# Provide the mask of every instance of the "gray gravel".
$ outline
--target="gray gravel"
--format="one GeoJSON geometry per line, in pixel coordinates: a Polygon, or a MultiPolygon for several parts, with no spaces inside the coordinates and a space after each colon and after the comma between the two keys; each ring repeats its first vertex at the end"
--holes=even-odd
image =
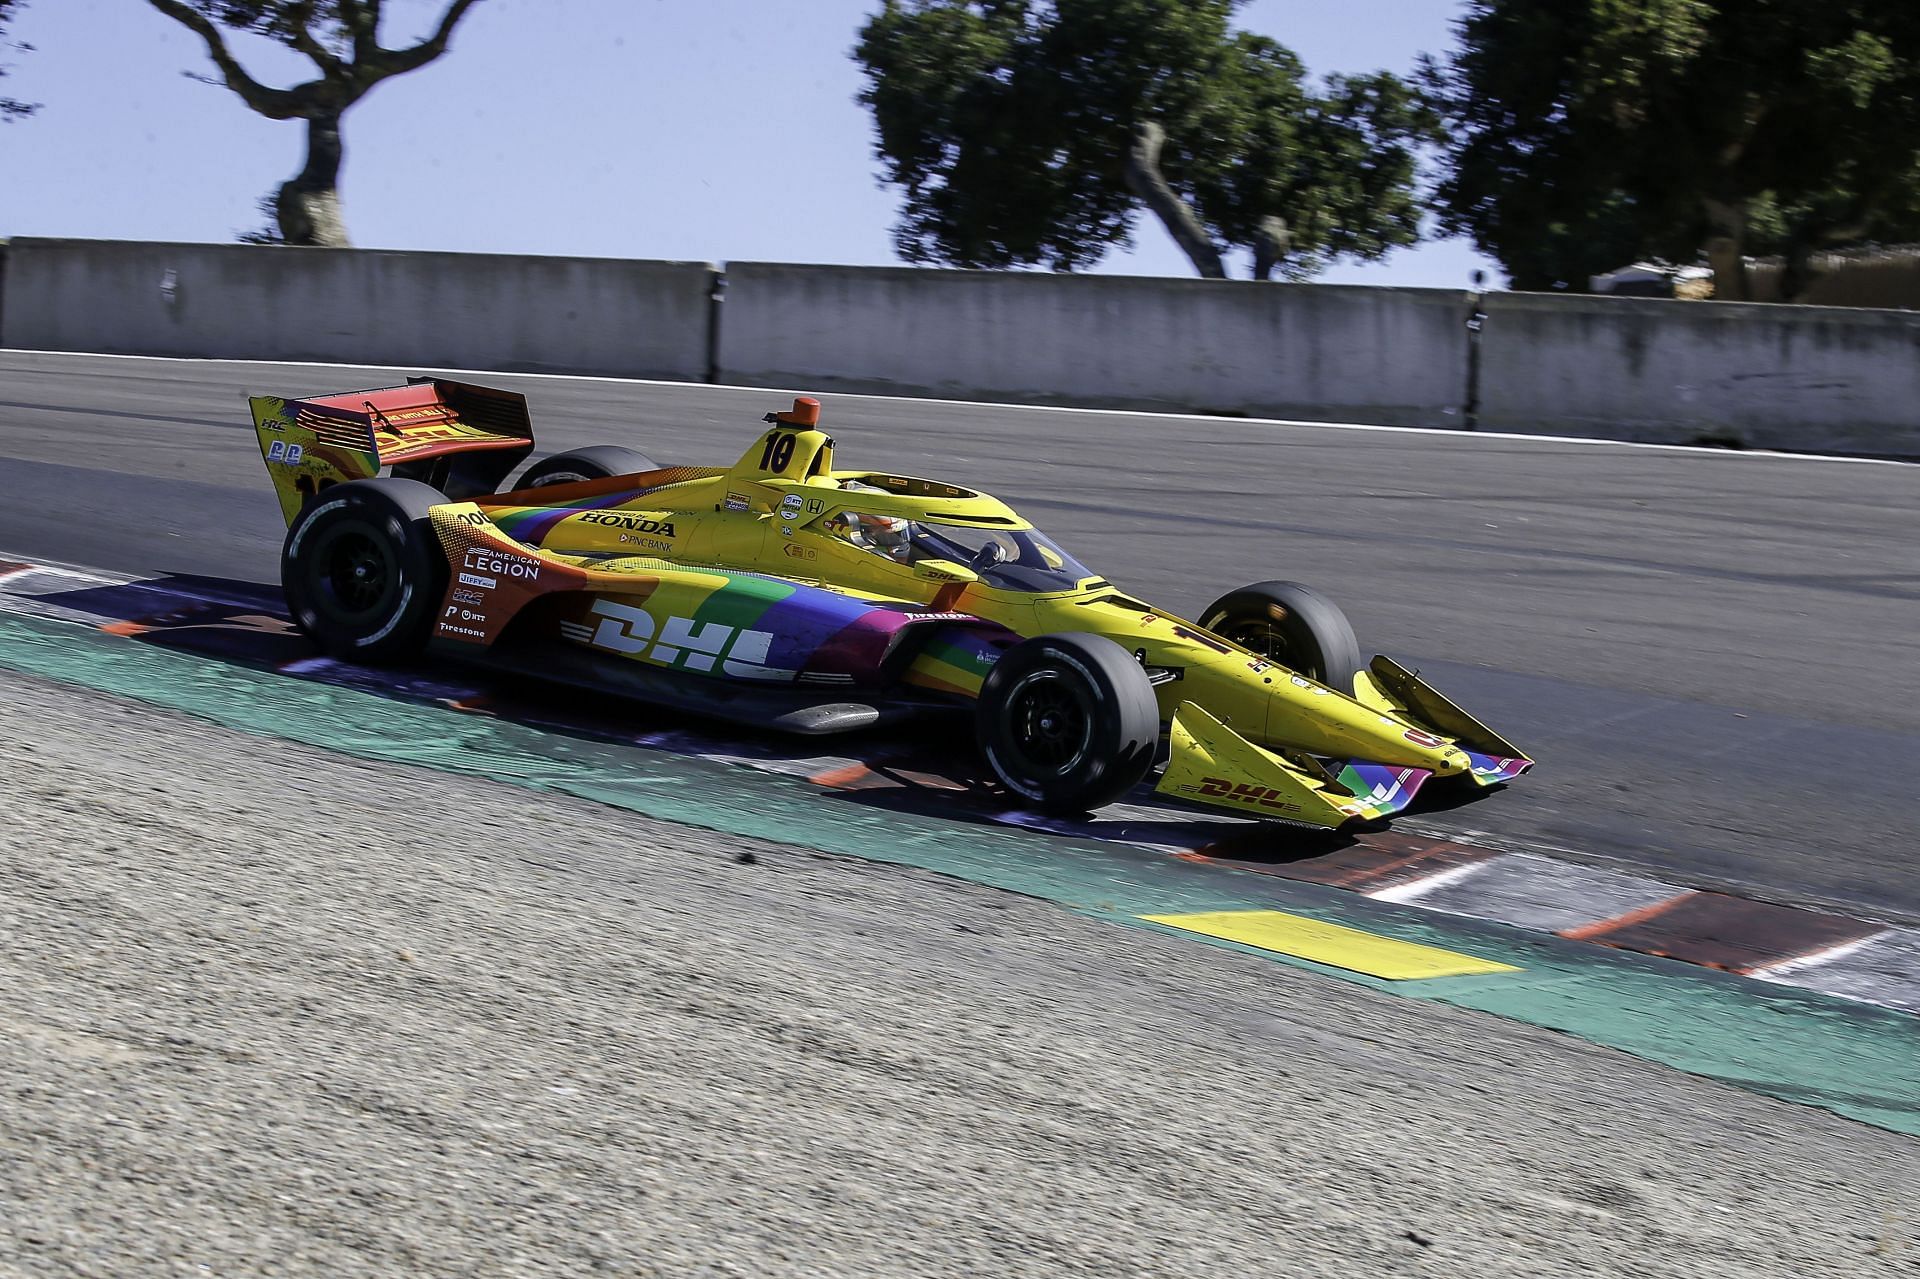
{"type": "Polygon", "coordinates": [[[1104,925],[936,876],[821,857],[438,774],[375,767],[24,678],[0,675],[0,759],[8,817],[0,832],[0,1274],[37,1276],[1032,1275],[1807,1276],[1920,1273],[1920,1143],[1808,1109],[1779,1104],[1521,1025],[1385,996],[1200,944],[1104,925]]]}

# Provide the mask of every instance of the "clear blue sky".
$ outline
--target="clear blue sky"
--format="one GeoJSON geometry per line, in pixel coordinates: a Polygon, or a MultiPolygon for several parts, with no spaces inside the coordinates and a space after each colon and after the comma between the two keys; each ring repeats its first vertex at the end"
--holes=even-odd
{"type": "MultiPolygon", "coordinates": [[[[380,85],[348,116],[342,189],[349,230],[357,246],[675,259],[891,264],[895,196],[877,183],[869,116],[854,100],[861,80],[848,52],[876,0],[480,0],[440,62],[380,85]]],[[[254,202],[299,168],[303,126],[257,117],[228,90],[191,81],[182,71],[211,71],[199,39],[140,0],[30,0],[11,33],[37,50],[13,56],[6,94],[46,105],[32,120],[0,126],[0,234],[221,242],[259,223],[254,202]]],[[[1289,44],[1314,72],[1410,69],[1418,52],[1445,47],[1458,0],[1251,0],[1238,22],[1289,44]]],[[[1499,273],[1462,241],[1428,244],[1369,266],[1340,265],[1321,278],[1336,282],[1462,287],[1476,265],[1499,273]]],[[[1132,274],[1191,274],[1156,222],[1140,220],[1132,251],[1111,255],[1101,269],[1132,274]]],[[[311,68],[302,58],[264,42],[243,40],[244,59],[259,80],[285,85],[311,68]]],[[[429,26],[445,0],[389,0],[383,35],[389,47],[429,26]]]]}

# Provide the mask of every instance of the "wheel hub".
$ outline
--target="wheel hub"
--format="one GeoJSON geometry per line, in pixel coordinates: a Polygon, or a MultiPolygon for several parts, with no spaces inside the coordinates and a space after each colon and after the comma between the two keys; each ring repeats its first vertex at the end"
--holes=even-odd
{"type": "Polygon", "coordinates": [[[1027,676],[1016,688],[1009,701],[1012,744],[1028,768],[1037,775],[1056,776],[1070,772],[1085,751],[1092,732],[1091,713],[1078,688],[1052,671],[1041,671],[1027,676]]]}
{"type": "Polygon", "coordinates": [[[377,613],[386,603],[397,569],[389,549],[382,544],[373,531],[352,523],[332,529],[315,551],[314,559],[316,592],[332,612],[344,621],[377,613]]]}

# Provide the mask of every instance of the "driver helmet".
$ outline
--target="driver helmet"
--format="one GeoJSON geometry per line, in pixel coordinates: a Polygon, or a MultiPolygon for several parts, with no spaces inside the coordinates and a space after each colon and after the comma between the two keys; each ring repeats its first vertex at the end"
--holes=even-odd
{"type": "MultiPolygon", "coordinates": [[[[912,527],[910,521],[896,516],[851,511],[844,513],[848,532],[852,540],[870,545],[896,559],[904,560],[909,553],[912,527]]],[[[853,480],[841,482],[842,490],[885,494],[885,490],[853,480]]]]}

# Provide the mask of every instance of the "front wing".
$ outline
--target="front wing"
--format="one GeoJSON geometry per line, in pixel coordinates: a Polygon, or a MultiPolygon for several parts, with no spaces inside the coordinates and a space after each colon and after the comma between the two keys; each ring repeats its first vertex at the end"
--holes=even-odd
{"type": "MultiPolygon", "coordinates": [[[[1303,752],[1258,746],[1191,701],[1178,706],[1170,728],[1170,758],[1156,791],[1187,802],[1325,829],[1383,819],[1406,809],[1433,774],[1423,769],[1382,765],[1359,760],[1330,764],[1303,752]]],[[[1425,733],[1458,746],[1471,760],[1466,776],[1478,787],[1492,787],[1514,779],[1531,768],[1533,761],[1393,660],[1380,655],[1355,680],[1356,700],[1425,733]]]]}

